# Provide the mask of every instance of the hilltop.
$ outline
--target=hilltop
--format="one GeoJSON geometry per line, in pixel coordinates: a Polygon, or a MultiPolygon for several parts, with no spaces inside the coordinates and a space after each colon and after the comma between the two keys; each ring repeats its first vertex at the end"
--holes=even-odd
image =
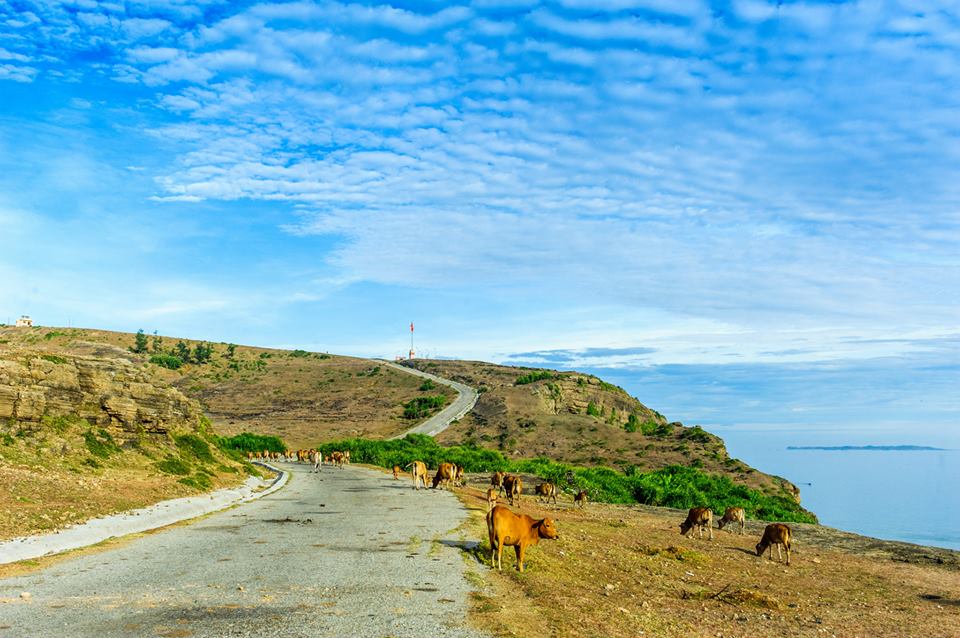
{"type": "Polygon", "coordinates": [[[648,407],[622,389],[592,375],[576,372],[500,365],[477,361],[413,360],[404,364],[476,387],[480,397],[474,410],[437,437],[438,442],[447,445],[471,444],[498,450],[511,457],[521,458],[542,456],[576,465],[600,465],[649,471],[672,465],[694,467],[712,474],[727,476],[736,482],[770,495],[788,497],[799,502],[800,490],[786,479],[759,472],[742,461],[730,457],[722,440],[698,426],[687,427],[648,407]]]}

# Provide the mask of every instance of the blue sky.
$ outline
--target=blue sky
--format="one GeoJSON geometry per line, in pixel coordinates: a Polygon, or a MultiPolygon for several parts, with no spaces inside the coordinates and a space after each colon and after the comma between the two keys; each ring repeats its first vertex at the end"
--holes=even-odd
{"type": "Polygon", "coordinates": [[[960,25],[950,3],[648,0],[368,4],[77,0],[0,4],[0,322],[28,312],[44,325],[79,325],[389,357],[405,351],[409,320],[417,321],[419,349],[425,354],[590,369],[616,378],[652,406],[684,422],[804,431],[911,427],[908,437],[960,441],[958,429],[960,256],[960,25]]]}

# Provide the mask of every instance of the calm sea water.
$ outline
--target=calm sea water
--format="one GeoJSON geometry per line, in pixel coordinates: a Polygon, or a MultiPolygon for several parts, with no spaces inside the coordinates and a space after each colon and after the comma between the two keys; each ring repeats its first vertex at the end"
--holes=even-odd
{"type": "MultiPolygon", "coordinates": [[[[874,537],[942,547],[960,550],[960,451],[848,451],[786,450],[782,437],[744,432],[722,433],[732,455],[763,471],[785,477],[801,487],[801,504],[817,514],[822,524],[874,537]]],[[[847,442],[840,441],[832,445],[842,445],[847,442]]]]}

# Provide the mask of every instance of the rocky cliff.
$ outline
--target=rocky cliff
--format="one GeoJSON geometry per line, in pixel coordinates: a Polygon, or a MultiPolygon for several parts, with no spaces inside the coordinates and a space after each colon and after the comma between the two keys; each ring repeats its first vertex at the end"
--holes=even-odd
{"type": "Polygon", "coordinates": [[[148,371],[128,360],[114,357],[104,358],[18,351],[6,353],[0,352],[0,422],[11,421],[20,429],[36,428],[47,417],[79,417],[108,430],[120,443],[139,434],[164,434],[171,429],[192,429],[197,424],[201,413],[198,405],[179,391],[152,377],[148,371]]]}

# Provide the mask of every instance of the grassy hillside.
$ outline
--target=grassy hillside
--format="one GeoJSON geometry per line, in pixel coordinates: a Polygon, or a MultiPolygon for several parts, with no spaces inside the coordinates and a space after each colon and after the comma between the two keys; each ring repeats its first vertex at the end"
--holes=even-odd
{"type": "Polygon", "coordinates": [[[405,405],[418,398],[454,395],[453,391],[444,386],[422,389],[423,380],[364,359],[295,350],[289,351],[167,337],[144,336],[145,353],[133,353],[137,339],[135,334],[95,330],[36,327],[31,329],[0,328],[0,347],[41,349],[48,353],[124,358],[150,369],[160,378],[199,402],[218,433],[230,435],[247,431],[278,436],[293,448],[311,445],[320,440],[355,436],[386,437],[398,434],[416,423],[415,419],[405,417],[405,405]],[[199,345],[206,352],[199,364],[194,356],[199,345]],[[189,356],[176,355],[188,351],[189,356]]]}
{"type": "Polygon", "coordinates": [[[480,396],[474,411],[436,438],[442,444],[470,444],[501,451],[510,458],[544,457],[577,465],[599,465],[646,472],[672,465],[687,466],[728,477],[737,483],[774,495],[799,499],[799,489],[784,479],[765,474],[729,456],[722,440],[699,427],[686,427],[649,408],[620,388],[591,375],[468,361],[414,360],[410,366],[471,385],[479,390],[480,396]]]}

